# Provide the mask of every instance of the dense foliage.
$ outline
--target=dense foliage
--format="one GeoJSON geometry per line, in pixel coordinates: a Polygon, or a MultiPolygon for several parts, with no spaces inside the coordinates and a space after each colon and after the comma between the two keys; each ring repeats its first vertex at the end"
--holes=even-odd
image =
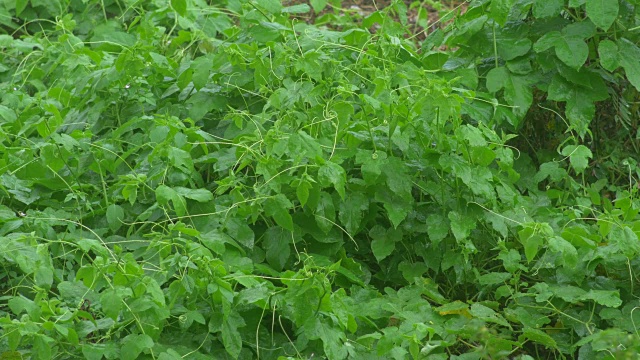
{"type": "Polygon", "coordinates": [[[340,0],[285,4],[275,0],[175,0],[0,0],[0,201],[0,358],[175,359],[602,359],[635,358],[640,352],[640,283],[638,128],[640,96],[639,0],[474,0],[443,15],[442,26],[424,38],[408,20],[428,1],[407,5],[400,0],[371,14],[340,8],[340,0]]]}

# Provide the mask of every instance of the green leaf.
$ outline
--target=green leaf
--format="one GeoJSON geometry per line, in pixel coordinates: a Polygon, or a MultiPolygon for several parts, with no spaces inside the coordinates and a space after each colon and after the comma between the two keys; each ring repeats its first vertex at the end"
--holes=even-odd
{"type": "Polygon", "coordinates": [[[622,300],[620,299],[620,295],[619,290],[595,290],[591,289],[587,293],[580,297],[580,300],[584,301],[591,300],[599,304],[604,306],[616,308],[622,306],[622,300]]]}
{"type": "Polygon", "coordinates": [[[459,132],[461,136],[464,140],[468,141],[472,147],[483,147],[487,146],[487,142],[481,131],[476,127],[470,125],[466,125],[456,129],[456,132],[459,132]]]}
{"type": "Polygon", "coordinates": [[[296,195],[299,201],[301,206],[304,207],[307,202],[309,198],[310,191],[309,190],[313,188],[313,186],[309,181],[303,180],[302,179],[296,188],[296,195]]]}
{"type": "Polygon", "coordinates": [[[607,32],[618,16],[619,6],[618,0],[586,0],[586,11],[589,18],[595,25],[607,32]]]}
{"type": "Polygon", "coordinates": [[[177,194],[185,198],[193,200],[200,202],[208,202],[214,199],[213,195],[210,190],[202,189],[194,189],[182,187],[175,187],[174,189],[177,194]]]}
{"type": "Polygon", "coordinates": [[[380,187],[376,192],[374,200],[382,202],[384,207],[387,212],[388,217],[394,228],[397,228],[407,216],[413,207],[413,199],[409,197],[402,197],[392,191],[387,187],[380,187]]]}
{"type": "Polygon", "coordinates": [[[166,351],[159,354],[158,356],[158,360],[179,360],[183,359],[181,355],[179,353],[172,349],[167,349],[166,351]]]}
{"type": "Polygon", "coordinates": [[[114,204],[110,204],[106,211],[106,218],[110,229],[114,232],[118,230],[123,224],[124,216],[124,210],[121,206],[114,204]]]}
{"type": "Polygon", "coordinates": [[[471,305],[470,311],[469,311],[471,315],[484,321],[489,322],[495,323],[509,328],[509,323],[500,315],[498,314],[492,309],[479,303],[475,303],[471,305]]]}
{"type": "Polygon", "coordinates": [[[252,249],[254,245],[255,234],[249,225],[242,219],[233,217],[228,219],[225,225],[229,235],[238,242],[243,245],[250,249],[252,249]]]}
{"type": "Polygon", "coordinates": [[[293,224],[293,220],[291,215],[288,210],[294,206],[287,198],[284,194],[279,194],[274,197],[267,200],[266,205],[266,214],[272,217],[279,226],[290,231],[294,231],[293,224]]]}
{"type": "Polygon", "coordinates": [[[390,190],[395,194],[405,199],[411,199],[412,179],[407,173],[408,168],[404,161],[395,157],[388,157],[386,165],[381,169],[385,175],[387,184],[390,190]]]}
{"type": "Polygon", "coordinates": [[[316,13],[318,13],[322,11],[326,6],[328,2],[328,0],[310,0],[310,3],[316,13]]]}
{"type": "Polygon", "coordinates": [[[542,52],[554,46],[556,56],[564,63],[570,67],[578,70],[585,62],[588,58],[589,50],[588,46],[584,40],[584,34],[581,34],[579,28],[567,26],[562,33],[557,31],[553,31],[545,34],[534,44],[533,49],[537,52],[542,52]]]}
{"type": "Polygon", "coordinates": [[[434,248],[437,248],[440,242],[448,235],[450,227],[448,219],[443,216],[439,214],[431,214],[426,218],[427,228],[427,233],[431,241],[434,248]]]}
{"type": "Polygon", "coordinates": [[[184,17],[187,15],[187,1],[185,0],[171,0],[171,7],[180,15],[184,17]]]}
{"type": "Polygon", "coordinates": [[[370,229],[369,236],[373,239],[371,243],[371,247],[374,255],[376,257],[377,261],[381,261],[385,258],[392,254],[395,248],[395,243],[402,240],[402,232],[397,229],[392,229],[386,230],[379,225],[377,225],[370,229]]]}
{"type": "Polygon", "coordinates": [[[546,333],[540,330],[527,327],[523,329],[522,335],[520,335],[519,340],[522,341],[526,339],[540,344],[548,348],[556,348],[557,344],[555,340],[550,336],[546,333]]]}
{"type": "Polygon", "coordinates": [[[604,39],[599,43],[598,48],[598,52],[600,63],[604,69],[610,71],[614,71],[620,66],[619,57],[619,51],[618,47],[616,43],[610,40],[604,39]]]}
{"type": "Polygon", "coordinates": [[[582,145],[567,145],[562,151],[562,155],[570,157],[569,158],[572,166],[578,175],[586,169],[588,165],[588,159],[593,157],[592,153],[586,146],[582,145]]]}
{"type": "Polygon", "coordinates": [[[568,241],[561,237],[556,236],[549,239],[548,245],[550,250],[561,254],[563,259],[564,263],[563,265],[569,268],[573,268],[577,265],[578,259],[578,254],[576,248],[568,241]]]}
{"type": "Polygon", "coordinates": [[[620,64],[624,69],[630,83],[640,92],[640,61],[637,60],[640,58],[640,48],[635,43],[623,38],[618,41],[619,57],[620,64]]]}
{"type": "Polygon", "coordinates": [[[289,6],[282,9],[282,13],[300,14],[304,14],[310,12],[311,8],[306,4],[297,4],[295,5],[289,6]]]}
{"type": "Polygon", "coordinates": [[[363,178],[368,184],[376,184],[378,178],[382,173],[382,169],[387,162],[387,154],[383,152],[374,152],[369,150],[365,150],[359,149],[356,155],[356,163],[361,165],[361,170],[363,178]]]}
{"type": "Polygon", "coordinates": [[[333,222],[335,222],[335,207],[331,195],[325,192],[321,192],[317,207],[315,213],[316,222],[320,228],[325,234],[329,232],[334,225],[333,222]]]}
{"type": "Polygon", "coordinates": [[[291,233],[280,227],[270,227],[264,234],[264,247],[266,251],[266,258],[269,264],[276,270],[281,271],[284,267],[290,256],[291,233]]]}
{"type": "Polygon", "coordinates": [[[335,189],[343,200],[345,198],[345,194],[346,174],[344,169],[339,165],[332,162],[327,162],[321,166],[318,172],[318,178],[322,186],[326,186],[333,185],[335,189]]]}
{"type": "MultiPolygon", "coordinates": [[[[36,335],[33,339],[31,355],[31,358],[36,359],[48,360],[53,358],[51,352],[53,340],[46,336],[40,334],[36,334],[36,335]]],[[[19,355],[20,358],[23,357],[19,355]]]]}
{"type": "Polygon", "coordinates": [[[281,13],[283,7],[281,1],[279,0],[255,0],[255,1],[260,7],[264,9],[268,12],[272,14],[277,14],[281,13]]]}
{"type": "Polygon", "coordinates": [[[106,316],[116,321],[123,306],[123,302],[121,298],[113,288],[108,290],[104,291],[100,298],[100,303],[103,311],[106,316]]]}
{"type": "Polygon", "coordinates": [[[564,6],[564,0],[544,0],[542,1],[535,1],[533,5],[533,11],[534,17],[539,18],[546,18],[558,16],[562,10],[564,6]]]}
{"type": "Polygon", "coordinates": [[[17,120],[17,116],[14,110],[11,109],[4,105],[0,105],[0,119],[3,120],[0,124],[3,123],[12,123],[17,120]]]}
{"type": "Polygon", "coordinates": [[[589,51],[588,45],[586,43],[582,38],[570,36],[561,36],[555,46],[555,52],[559,59],[567,65],[575,69],[579,69],[586,61],[588,57],[589,51]]]}
{"type": "Polygon", "coordinates": [[[221,255],[225,253],[225,244],[228,243],[234,244],[235,242],[229,235],[225,234],[219,230],[213,230],[206,233],[200,235],[200,239],[203,244],[209,249],[216,253],[216,254],[221,255]]]}
{"type": "Polygon", "coordinates": [[[339,218],[342,223],[349,234],[354,235],[357,233],[363,216],[363,212],[369,208],[369,200],[363,193],[351,193],[349,197],[344,201],[342,201],[339,207],[339,218]]]}
{"type": "Polygon", "coordinates": [[[540,226],[537,226],[540,224],[525,224],[522,230],[518,231],[518,238],[520,242],[524,247],[526,257],[528,262],[530,262],[534,259],[538,252],[540,248],[544,243],[544,239],[539,230],[540,226]]]}
{"type": "Polygon", "coordinates": [[[225,314],[221,329],[222,341],[226,351],[230,354],[232,358],[237,359],[242,349],[242,338],[238,328],[245,326],[245,320],[234,310],[230,310],[230,312],[225,314]]]}
{"type": "Polygon", "coordinates": [[[202,56],[204,57],[199,57],[192,61],[190,67],[193,71],[193,76],[192,80],[196,90],[200,90],[202,88],[208,83],[209,79],[210,72],[212,68],[212,61],[210,57],[202,56]]]}
{"type": "Polygon", "coordinates": [[[640,241],[637,234],[633,230],[627,226],[616,226],[611,229],[609,236],[609,241],[617,245],[619,249],[623,252],[623,254],[629,258],[633,258],[639,254],[640,254],[640,241]]]}
{"type": "Polygon", "coordinates": [[[478,279],[478,283],[482,285],[490,285],[501,284],[505,282],[509,279],[511,278],[512,274],[508,273],[500,272],[490,272],[492,273],[485,274],[479,277],[478,279]]]}
{"type": "Polygon", "coordinates": [[[516,0],[492,0],[490,7],[491,17],[495,20],[498,25],[504,26],[508,18],[509,13],[511,10],[515,1],[516,0]]]}
{"type": "Polygon", "coordinates": [[[22,12],[27,6],[29,2],[29,0],[15,0],[15,14],[18,18],[22,12]]]}
{"type": "Polygon", "coordinates": [[[34,279],[36,286],[46,289],[50,289],[53,282],[53,272],[51,268],[47,266],[41,265],[36,270],[34,274],[34,279]]]}
{"type": "Polygon", "coordinates": [[[506,67],[498,67],[492,69],[487,73],[486,78],[486,85],[488,90],[493,93],[497,92],[505,86],[506,79],[509,77],[509,73],[506,67]]]}
{"type": "Polygon", "coordinates": [[[476,228],[476,223],[471,217],[463,215],[455,211],[450,211],[448,214],[448,218],[450,222],[451,231],[458,242],[462,242],[464,240],[468,238],[472,230],[476,228]]]}
{"type": "Polygon", "coordinates": [[[137,359],[140,354],[145,350],[153,348],[154,343],[151,337],[145,334],[130,334],[125,337],[122,342],[122,346],[120,354],[120,358],[124,360],[133,360],[137,359]]]}

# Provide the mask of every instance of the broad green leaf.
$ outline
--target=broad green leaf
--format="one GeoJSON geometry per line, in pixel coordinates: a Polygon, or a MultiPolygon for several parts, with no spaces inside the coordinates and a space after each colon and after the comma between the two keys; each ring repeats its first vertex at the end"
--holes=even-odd
{"type": "Polygon", "coordinates": [[[459,213],[455,211],[450,211],[448,214],[448,218],[450,222],[451,231],[458,242],[462,242],[464,240],[468,238],[472,230],[476,228],[476,222],[470,217],[459,213]]]}
{"type": "Polygon", "coordinates": [[[522,332],[519,338],[521,341],[525,339],[538,343],[548,348],[556,348],[557,344],[555,340],[550,336],[546,333],[540,330],[527,327],[525,327],[522,332]]]}
{"type": "Polygon", "coordinates": [[[229,235],[238,242],[251,250],[253,248],[255,235],[253,231],[249,225],[243,219],[232,217],[227,220],[225,226],[229,235]]]}
{"type": "Polygon", "coordinates": [[[509,75],[507,68],[503,67],[492,68],[487,74],[486,79],[486,85],[488,90],[493,93],[497,92],[505,86],[505,81],[509,75]]]}
{"type": "Polygon", "coordinates": [[[377,260],[377,261],[381,261],[385,258],[392,254],[395,248],[395,243],[402,240],[402,231],[395,229],[384,230],[381,226],[377,225],[370,229],[369,235],[372,239],[371,246],[373,253],[377,260]]]}
{"type": "Polygon", "coordinates": [[[640,92],[640,63],[637,58],[640,58],[640,47],[636,44],[624,38],[618,41],[619,57],[620,64],[624,69],[630,83],[640,92]]]}
{"type": "Polygon", "coordinates": [[[552,181],[556,182],[560,181],[566,177],[567,173],[565,169],[561,168],[557,162],[548,162],[541,165],[539,170],[534,177],[534,182],[538,183],[548,178],[552,181]]]}
{"type": "Polygon", "coordinates": [[[580,136],[584,136],[588,129],[589,124],[595,115],[595,102],[605,100],[610,96],[607,93],[606,88],[603,83],[593,80],[600,76],[593,78],[586,75],[588,70],[582,70],[580,76],[572,79],[575,81],[586,81],[590,88],[578,86],[567,81],[560,75],[554,76],[548,89],[548,100],[567,101],[565,112],[570,124],[572,128],[576,130],[580,136]]]}
{"type": "Polygon", "coordinates": [[[46,289],[50,289],[53,282],[53,271],[49,266],[41,265],[36,270],[34,274],[34,281],[37,287],[46,289]]]}
{"type": "Polygon", "coordinates": [[[310,3],[316,13],[318,13],[322,11],[326,6],[328,2],[328,0],[310,0],[310,3]]]}
{"type": "Polygon", "coordinates": [[[204,56],[196,59],[192,61],[190,67],[193,71],[193,75],[192,79],[194,86],[196,90],[200,90],[202,88],[208,83],[209,79],[210,72],[212,68],[212,60],[208,57],[204,56]]]}
{"type": "Polygon", "coordinates": [[[474,147],[483,147],[487,146],[487,142],[482,133],[478,128],[470,125],[466,125],[457,129],[456,132],[459,132],[462,138],[463,139],[469,142],[470,145],[474,147]]]}
{"type": "Polygon", "coordinates": [[[110,229],[114,232],[118,230],[123,224],[124,216],[124,209],[120,206],[116,204],[112,204],[107,207],[106,213],[106,218],[110,229]]]}
{"type": "Polygon", "coordinates": [[[438,214],[431,214],[426,218],[427,229],[427,233],[431,241],[434,248],[437,248],[440,242],[448,235],[450,226],[447,218],[442,215],[438,214]]]}
{"type": "Polygon", "coordinates": [[[615,21],[618,16],[619,4],[618,0],[586,0],[586,11],[589,18],[593,23],[605,31],[607,31],[615,21]]]}
{"type": "Polygon", "coordinates": [[[179,360],[183,359],[181,355],[179,353],[172,349],[167,349],[166,351],[159,354],[158,356],[158,360],[179,360]]]}
{"type": "Polygon", "coordinates": [[[309,198],[310,191],[313,187],[313,186],[310,182],[306,180],[305,180],[300,181],[300,182],[296,188],[296,195],[299,201],[301,206],[304,207],[307,202],[309,198]]]}
{"type": "Polygon", "coordinates": [[[285,265],[290,256],[291,233],[280,227],[270,227],[264,234],[264,247],[266,251],[266,258],[269,264],[275,269],[281,271],[285,265]]]}
{"type": "Polygon", "coordinates": [[[515,1],[516,0],[492,0],[490,7],[491,17],[495,20],[498,25],[504,26],[515,1]]]}
{"type": "Polygon", "coordinates": [[[356,163],[361,165],[361,170],[363,178],[368,184],[376,184],[378,178],[382,173],[382,169],[387,162],[387,154],[381,151],[375,152],[369,150],[365,150],[359,149],[356,155],[356,163]]]}
{"type": "Polygon", "coordinates": [[[571,28],[567,27],[563,32],[553,31],[545,34],[534,44],[533,49],[537,52],[542,52],[554,46],[556,56],[564,63],[570,67],[578,70],[585,62],[589,53],[589,49],[584,39],[584,34],[573,34],[573,32],[579,32],[578,28],[571,28]]]}
{"type": "Polygon", "coordinates": [[[344,201],[342,201],[339,207],[339,218],[342,223],[349,234],[356,235],[359,228],[363,217],[363,212],[369,208],[369,200],[363,193],[353,193],[344,201]]]}
{"type": "Polygon", "coordinates": [[[224,314],[224,320],[221,328],[222,342],[226,351],[230,354],[232,358],[237,359],[242,349],[242,337],[238,329],[240,327],[245,327],[245,320],[234,310],[230,310],[224,314]]]}
{"type": "Polygon", "coordinates": [[[410,176],[407,173],[407,165],[401,160],[394,157],[389,157],[386,164],[382,169],[386,177],[386,182],[390,190],[401,197],[406,199],[411,198],[412,181],[410,176]]]}
{"type": "Polygon", "coordinates": [[[15,111],[4,105],[0,105],[0,120],[2,120],[2,122],[0,122],[0,124],[5,123],[13,123],[17,118],[15,111]]]}
{"type": "Polygon", "coordinates": [[[137,359],[140,354],[145,350],[153,348],[154,343],[151,337],[145,334],[130,334],[125,337],[122,342],[122,346],[120,354],[120,358],[124,360],[133,360],[137,359]]]}
{"type": "Polygon", "coordinates": [[[586,301],[591,300],[598,304],[605,306],[610,307],[616,308],[622,306],[622,300],[620,299],[620,295],[619,290],[594,290],[592,289],[582,296],[581,296],[580,300],[586,301]]]}
{"type": "Polygon", "coordinates": [[[308,75],[312,79],[318,81],[322,81],[323,61],[321,58],[322,53],[315,51],[309,51],[299,58],[296,64],[296,68],[302,71],[308,75]]]}
{"type": "Polygon", "coordinates": [[[253,0],[257,4],[268,12],[272,14],[278,14],[282,11],[283,7],[281,1],[279,0],[253,0]]]}
{"type": "MultiPolygon", "coordinates": [[[[31,358],[44,360],[47,359],[52,359],[52,351],[53,339],[47,336],[40,334],[36,333],[33,339],[31,353],[31,358]]],[[[22,357],[21,354],[17,356],[22,357]]]]}
{"type": "Polygon", "coordinates": [[[533,5],[533,13],[534,17],[539,18],[546,18],[558,16],[562,10],[564,6],[564,0],[544,0],[542,1],[535,1],[533,5]]]}
{"type": "Polygon", "coordinates": [[[512,274],[508,273],[500,272],[490,272],[492,273],[485,274],[477,278],[480,285],[490,285],[501,284],[505,282],[509,279],[511,278],[512,274]]]}
{"type": "Polygon", "coordinates": [[[509,328],[509,323],[500,315],[490,308],[479,303],[473,303],[469,311],[471,315],[484,321],[495,323],[509,328]]]}
{"type": "Polygon", "coordinates": [[[333,186],[343,200],[345,198],[345,194],[346,174],[344,169],[339,165],[335,163],[331,162],[327,162],[321,166],[318,172],[318,178],[321,184],[326,187],[326,186],[333,185],[333,186]]]}
{"type": "Polygon", "coordinates": [[[526,227],[518,232],[519,238],[520,243],[524,246],[525,254],[526,258],[529,263],[534,259],[541,247],[544,243],[544,238],[534,230],[530,227],[526,227]]]}
{"type": "Polygon", "coordinates": [[[570,157],[569,158],[572,166],[578,175],[586,169],[588,165],[588,159],[592,158],[593,156],[592,152],[584,145],[567,145],[562,151],[562,155],[570,157]]]}
{"type": "Polygon", "coordinates": [[[100,298],[100,303],[103,311],[106,316],[116,321],[123,307],[123,301],[115,289],[110,289],[104,291],[100,298]]]}
{"type": "Polygon", "coordinates": [[[193,200],[204,203],[205,202],[211,201],[214,199],[213,195],[210,190],[202,189],[194,189],[182,187],[175,187],[174,189],[177,194],[185,198],[193,200]]]}
{"type": "Polygon", "coordinates": [[[627,226],[614,226],[609,234],[609,241],[617,245],[620,250],[626,257],[632,258],[640,254],[640,241],[637,234],[633,230],[627,226]]]}
{"type": "Polygon", "coordinates": [[[588,57],[589,51],[588,45],[586,43],[582,38],[570,36],[561,36],[556,44],[555,49],[556,54],[560,60],[570,67],[578,70],[585,63],[588,57]]]}
{"type": "Polygon", "coordinates": [[[325,234],[329,232],[334,225],[335,219],[335,207],[331,195],[325,192],[321,192],[319,201],[316,210],[315,215],[316,222],[320,228],[325,234]]]}
{"type": "Polygon", "coordinates": [[[288,200],[286,196],[282,194],[278,194],[278,195],[274,197],[267,200],[266,205],[266,214],[272,217],[279,226],[290,231],[293,231],[293,220],[291,215],[289,211],[294,205],[288,200]]]}
{"type": "Polygon", "coordinates": [[[616,43],[608,39],[604,39],[599,43],[598,48],[598,52],[600,63],[604,69],[610,71],[614,71],[620,66],[619,57],[619,51],[618,47],[616,43]]]}
{"type": "Polygon", "coordinates": [[[533,47],[534,51],[538,52],[542,52],[547,50],[555,46],[559,41],[562,35],[559,31],[551,31],[546,33],[537,40],[533,47]]]}
{"type": "Polygon", "coordinates": [[[228,235],[218,230],[213,230],[206,233],[200,235],[200,240],[206,247],[214,252],[219,255],[224,254],[225,250],[225,243],[234,243],[235,241],[228,235]]]}
{"type": "Polygon", "coordinates": [[[27,6],[29,2],[29,0],[15,0],[15,14],[18,18],[22,12],[23,11],[24,11],[27,6]]]}
{"type": "Polygon", "coordinates": [[[187,15],[187,0],[171,0],[171,6],[179,15],[183,16],[183,17],[187,15]]]}
{"type": "Polygon", "coordinates": [[[411,211],[413,203],[413,199],[406,197],[402,197],[393,192],[387,187],[382,187],[377,190],[374,198],[378,201],[382,202],[384,207],[387,212],[388,217],[394,228],[397,228],[407,216],[410,211],[411,211]]]}
{"type": "Polygon", "coordinates": [[[295,5],[289,6],[282,9],[282,13],[300,14],[304,14],[310,12],[311,8],[306,4],[297,4],[295,5]]]}
{"type": "Polygon", "coordinates": [[[563,265],[570,268],[574,268],[577,264],[578,258],[578,254],[576,248],[568,241],[561,237],[556,236],[549,239],[548,245],[550,250],[561,254],[564,263],[563,265]]]}

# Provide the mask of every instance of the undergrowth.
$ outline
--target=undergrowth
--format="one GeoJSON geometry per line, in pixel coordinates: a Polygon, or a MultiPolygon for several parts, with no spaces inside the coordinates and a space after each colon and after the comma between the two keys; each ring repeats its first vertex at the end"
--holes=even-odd
{"type": "Polygon", "coordinates": [[[633,359],[639,354],[640,218],[637,118],[640,81],[637,1],[555,0],[479,0],[442,16],[446,24],[421,40],[407,23],[405,2],[399,1],[356,20],[340,16],[339,1],[316,0],[284,7],[279,0],[229,0],[210,3],[203,0],[58,0],[0,1],[0,214],[0,359],[177,359],[633,359]],[[313,11],[324,13],[316,25],[296,19],[313,11]]]}

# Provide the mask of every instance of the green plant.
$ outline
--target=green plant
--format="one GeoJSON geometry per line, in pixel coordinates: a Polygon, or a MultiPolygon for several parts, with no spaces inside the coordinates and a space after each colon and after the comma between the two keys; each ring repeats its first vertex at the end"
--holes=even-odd
{"type": "MultiPolygon", "coordinates": [[[[635,357],[637,346],[638,167],[631,157],[624,163],[625,184],[583,176],[594,153],[578,140],[586,133],[567,115],[576,135],[559,150],[564,159],[538,165],[510,144],[525,112],[521,107],[513,117],[506,108],[524,105],[510,84],[543,84],[539,75],[513,77],[509,66],[493,68],[476,59],[462,40],[485,34],[500,8],[487,1],[475,3],[450,29],[434,32],[419,49],[402,22],[403,3],[364,15],[359,23],[346,19],[339,29],[290,19],[325,6],[322,1],[285,6],[278,0],[231,0],[211,5],[204,1],[65,1],[58,12],[32,2],[0,3],[0,9],[29,24],[21,27],[2,23],[10,34],[0,35],[0,356],[4,358],[177,359],[506,359],[635,357]],[[504,88],[504,97],[479,80],[481,72],[504,88]],[[460,49],[446,52],[420,51],[444,44],[460,49]]],[[[492,26],[503,38],[520,34],[492,26]]],[[[478,43],[478,53],[492,52],[497,48],[478,43]]]]}

